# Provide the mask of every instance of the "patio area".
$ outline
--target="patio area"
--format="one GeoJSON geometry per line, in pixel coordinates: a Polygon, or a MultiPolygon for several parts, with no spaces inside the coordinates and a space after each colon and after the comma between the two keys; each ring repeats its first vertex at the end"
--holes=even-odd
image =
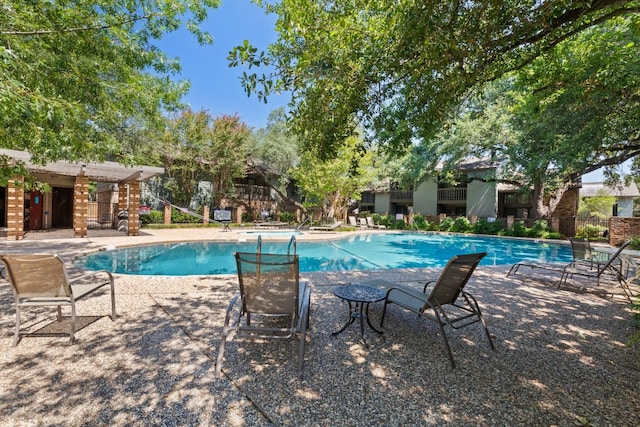
{"type": "MultiPolygon", "coordinates": [[[[348,309],[332,292],[335,285],[385,279],[419,287],[441,269],[421,269],[302,274],[312,284],[311,321],[303,381],[296,379],[297,342],[231,339],[227,345],[222,377],[215,377],[215,362],[226,306],[237,288],[237,276],[175,277],[116,276],[117,321],[109,320],[109,299],[106,291],[78,304],[79,326],[75,345],[69,345],[67,337],[41,335],[55,331],[55,309],[28,310],[22,328],[41,336],[23,338],[16,348],[11,345],[15,322],[12,293],[5,281],[0,282],[0,420],[8,425],[72,425],[353,426],[449,425],[454,426],[520,425],[551,426],[595,425],[635,426],[640,416],[640,347],[625,346],[633,331],[630,308],[621,294],[605,299],[596,293],[557,289],[538,276],[505,277],[509,266],[479,267],[466,289],[478,299],[497,349],[492,352],[478,324],[448,333],[457,368],[452,370],[436,325],[394,305],[388,310],[383,336],[366,330],[368,349],[360,342],[359,329],[354,325],[336,337],[331,334],[345,323],[348,309]]],[[[73,256],[107,247],[172,240],[237,239],[236,233],[212,229],[145,231],[134,237],[115,234],[108,230],[91,230],[87,239],[52,233],[30,233],[25,240],[1,243],[3,253],[58,252],[70,260],[73,256]]],[[[375,325],[379,322],[383,303],[373,303],[369,312],[375,325]]],[[[332,238],[318,233],[312,238],[332,238]]]]}

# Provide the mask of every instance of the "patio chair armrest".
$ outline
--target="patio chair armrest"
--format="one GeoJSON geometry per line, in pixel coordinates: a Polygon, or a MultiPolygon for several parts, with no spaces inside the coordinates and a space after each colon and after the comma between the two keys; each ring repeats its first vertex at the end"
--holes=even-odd
{"type": "MultiPolygon", "coordinates": [[[[229,323],[231,315],[232,312],[235,305],[237,304],[240,299],[240,292],[237,292],[233,297],[228,305],[225,316],[223,330],[228,328],[229,323]]],[[[239,314],[237,318],[238,319],[235,319],[233,323],[232,328],[236,326],[241,316],[239,314]]],[[[242,309],[239,310],[242,311],[242,309]]]]}
{"type": "Polygon", "coordinates": [[[106,270],[97,270],[95,271],[91,271],[83,272],[82,274],[69,279],[68,284],[71,285],[77,282],[84,281],[89,278],[94,277],[98,278],[101,274],[105,274],[110,284],[113,285],[114,279],[112,273],[106,270]]]}
{"type": "Polygon", "coordinates": [[[423,293],[426,293],[427,289],[429,285],[436,282],[435,280],[430,280],[428,281],[427,281],[423,288],[423,293]]]}

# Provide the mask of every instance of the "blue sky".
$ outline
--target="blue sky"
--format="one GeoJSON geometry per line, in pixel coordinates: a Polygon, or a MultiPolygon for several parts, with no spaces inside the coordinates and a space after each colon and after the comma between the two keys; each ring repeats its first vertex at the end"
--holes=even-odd
{"type": "Polygon", "coordinates": [[[239,79],[242,74],[243,68],[229,68],[227,58],[229,51],[247,39],[260,50],[265,49],[269,43],[275,42],[277,35],[274,28],[275,16],[265,14],[263,10],[248,0],[223,0],[221,6],[209,13],[209,18],[201,27],[214,36],[214,45],[200,46],[192,35],[184,29],[166,36],[157,44],[169,57],[178,57],[182,65],[181,78],[191,81],[191,89],[185,99],[194,111],[207,110],[212,116],[237,114],[249,126],[257,129],[265,126],[269,112],[280,106],[286,106],[289,100],[288,95],[271,96],[266,105],[255,96],[247,97],[242,87],[239,79]]]}

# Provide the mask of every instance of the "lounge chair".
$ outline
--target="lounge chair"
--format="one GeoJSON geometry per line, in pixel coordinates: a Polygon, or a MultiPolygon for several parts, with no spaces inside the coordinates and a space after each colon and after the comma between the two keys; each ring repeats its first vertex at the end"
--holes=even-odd
{"type": "Polygon", "coordinates": [[[311,231],[319,231],[332,232],[336,232],[338,228],[342,226],[342,221],[337,221],[332,224],[328,224],[316,226],[313,226],[309,227],[310,232],[311,231]]]}
{"type": "Polygon", "coordinates": [[[629,240],[619,247],[617,251],[609,257],[608,261],[604,262],[595,260],[591,261],[575,262],[568,265],[564,268],[558,287],[559,288],[566,284],[568,279],[576,275],[592,279],[596,279],[596,285],[599,286],[602,280],[606,280],[618,282],[630,303],[632,300],[632,293],[627,279],[631,270],[630,262],[628,258],[622,255],[622,251],[630,244],[629,240]]]}
{"type": "Polygon", "coordinates": [[[216,371],[219,376],[222,368],[225,343],[230,332],[236,330],[238,336],[246,336],[260,338],[273,338],[288,339],[299,335],[298,377],[302,379],[303,371],[306,334],[309,324],[310,290],[308,283],[299,281],[299,260],[297,255],[281,254],[235,253],[240,290],[232,299],[227,309],[217,358],[216,371]],[[279,324],[274,324],[273,320],[280,320],[279,324]]]}
{"type": "Polygon", "coordinates": [[[114,321],[116,316],[115,307],[114,281],[111,273],[104,271],[90,272],[69,280],[63,260],[57,255],[6,255],[0,256],[0,260],[5,266],[7,277],[13,292],[16,312],[16,326],[13,343],[15,347],[20,339],[21,310],[25,307],[38,306],[57,306],[57,316],[58,322],[62,320],[61,306],[70,306],[71,310],[70,336],[70,344],[75,340],[76,302],[106,285],[110,285],[111,303],[111,320],[114,321]]]}
{"type": "Polygon", "coordinates": [[[366,221],[369,228],[386,229],[386,226],[384,225],[376,225],[374,222],[374,221],[373,217],[366,217],[366,221]]]}
{"type": "Polygon", "coordinates": [[[388,304],[396,304],[431,320],[438,324],[452,367],[455,368],[455,362],[443,327],[448,326],[457,329],[480,322],[489,341],[491,348],[495,349],[493,342],[477,302],[473,296],[463,290],[469,279],[479,263],[486,253],[457,255],[450,259],[429,293],[427,293],[427,288],[432,281],[427,282],[422,291],[394,285],[388,288],[385,300],[380,326],[383,327],[388,304]],[[432,310],[433,314],[428,312],[432,310]]]}
{"type": "MultiPolygon", "coordinates": [[[[583,239],[569,238],[572,249],[572,261],[569,265],[585,264],[583,263],[591,264],[595,259],[593,256],[593,252],[590,246],[588,239],[583,239]]],[[[559,263],[547,263],[531,261],[520,261],[512,266],[508,272],[507,277],[514,275],[519,271],[520,267],[527,267],[531,269],[540,269],[554,272],[562,274],[567,264],[559,263]]]]}
{"type": "Polygon", "coordinates": [[[349,216],[348,218],[349,222],[349,225],[358,228],[362,228],[362,225],[358,223],[358,221],[356,217],[354,216],[349,216]]]}

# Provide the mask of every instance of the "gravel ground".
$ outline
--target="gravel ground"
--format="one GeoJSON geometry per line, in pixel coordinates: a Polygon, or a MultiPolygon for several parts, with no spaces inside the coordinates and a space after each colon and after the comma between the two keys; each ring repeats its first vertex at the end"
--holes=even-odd
{"type": "MultiPolygon", "coordinates": [[[[550,286],[557,277],[506,277],[506,267],[480,267],[466,288],[479,300],[497,349],[492,352],[478,324],[448,333],[457,368],[452,370],[436,325],[392,305],[388,312],[383,335],[365,330],[369,348],[362,344],[355,324],[337,336],[331,335],[345,323],[348,309],[331,291],[338,284],[390,280],[416,287],[439,270],[421,269],[305,274],[312,284],[311,327],[307,340],[304,380],[296,378],[297,341],[262,341],[233,338],[227,344],[222,377],[215,376],[215,362],[226,305],[237,288],[236,276],[194,277],[116,276],[117,321],[109,320],[109,297],[103,293],[78,303],[79,327],[74,345],[54,333],[67,325],[55,322],[55,310],[27,310],[22,329],[30,334],[15,347],[11,345],[15,322],[12,296],[7,283],[0,285],[0,425],[52,425],[309,426],[576,426],[636,426],[640,417],[640,349],[625,345],[633,331],[629,306],[616,290],[605,298],[589,286],[586,292],[550,286]]],[[[34,239],[4,244],[4,252],[62,251],[68,256],[115,244],[110,239],[34,239]]],[[[374,325],[378,325],[383,304],[374,303],[369,311],[374,325]]]]}

